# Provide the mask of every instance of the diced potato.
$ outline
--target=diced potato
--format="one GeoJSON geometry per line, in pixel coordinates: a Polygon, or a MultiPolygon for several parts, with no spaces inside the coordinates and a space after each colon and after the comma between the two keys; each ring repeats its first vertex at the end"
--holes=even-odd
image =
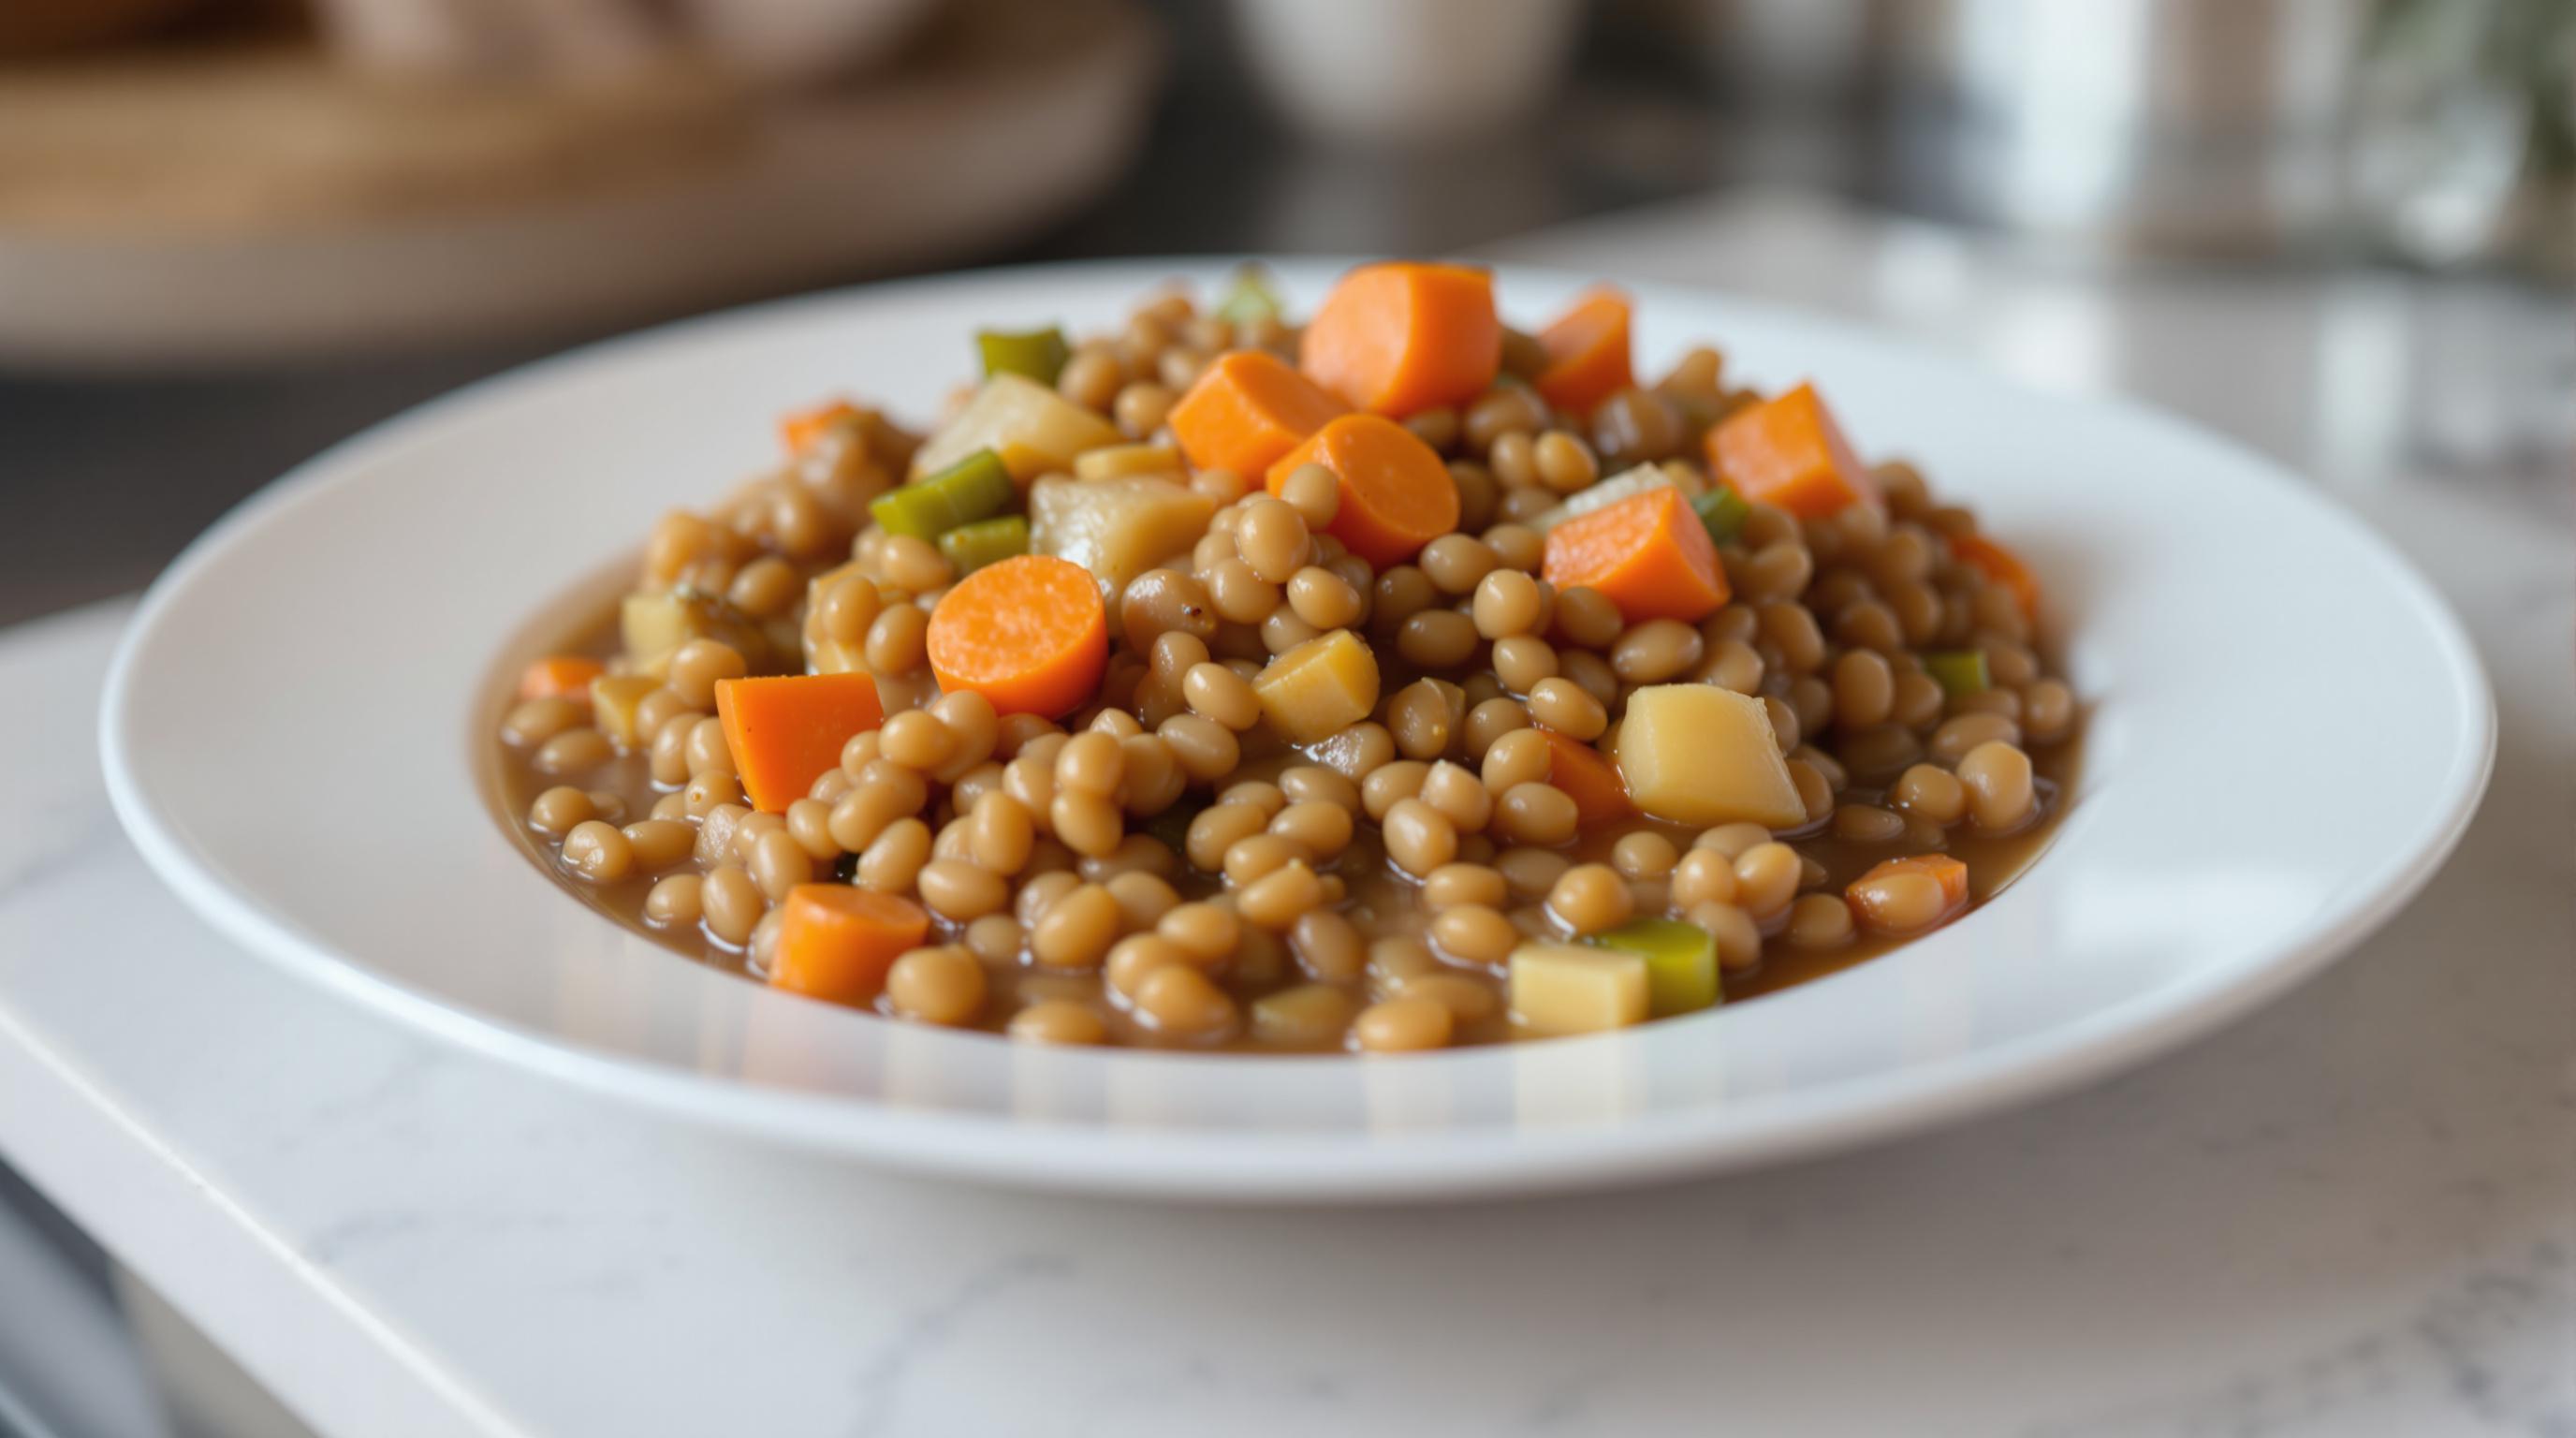
{"type": "Polygon", "coordinates": [[[1778,829],[1803,825],[1807,815],[1760,699],[1707,684],[1683,683],[1640,688],[1631,695],[1615,742],[1615,757],[1633,802],[1647,815],[1678,823],[1703,826],[1745,820],[1778,829]]]}
{"type": "Polygon", "coordinates": [[[1043,472],[1069,468],[1077,454],[1099,446],[1120,444],[1124,436],[1107,419],[1062,397],[1054,390],[1017,373],[1002,373],[990,377],[960,412],[913,454],[911,472],[916,478],[943,470],[981,449],[995,450],[1014,478],[1024,484],[1043,472]]]}
{"type": "Polygon", "coordinates": [[[636,713],[641,700],[660,686],[660,681],[650,675],[628,674],[624,675],[604,675],[592,681],[590,691],[595,724],[623,748],[635,748],[641,739],[636,730],[636,713]]]}
{"type": "Polygon", "coordinates": [[[1077,456],[1074,462],[1074,474],[1080,480],[1098,480],[1133,475],[1181,475],[1185,466],[1178,451],[1169,445],[1142,443],[1112,446],[1089,450],[1077,456]]]}
{"type": "Polygon", "coordinates": [[[1075,562],[1091,572],[1112,601],[1136,577],[1163,560],[1188,549],[1202,537],[1215,510],[1214,499],[1172,479],[1151,475],[1085,481],[1049,475],[1032,486],[1029,497],[1031,551],[1075,562]]]}
{"type": "Polygon", "coordinates": [[[635,672],[660,677],[672,652],[692,639],[713,638],[733,647],[744,656],[750,673],[767,672],[772,650],[764,630],[719,597],[684,587],[666,591],[641,591],[627,595],[620,608],[621,642],[635,672]]]}
{"type": "Polygon", "coordinates": [[[1646,462],[1604,479],[1585,489],[1578,491],[1562,503],[1540,513],[1527,523],[1543,534],[1565,521],[1602,508],[1652,489],[1673,486],[1675,481],[1664,467],[1646,462]]]}
{"type": "Polygon", "coordinates": [[[1508,960],[1507,983],[1510,1007],[1517,1022],[1529,1030],[1552,1034],[1595,1032],[1642,1023],[1650,1014],[1650,988],[1647,962],[1639,954],[1559,943],[1531,942],[1516,948],[1508,960]]]}
{"type": "Polygon", "coordinates": [[[1293,743],[1315,743],[1367,718],[1379,699],[1380,675],[1372,651],[1348,630],[1336,630],[1299,645],[1274,658],[1252,684],[1270,725],[1293,743]]]}

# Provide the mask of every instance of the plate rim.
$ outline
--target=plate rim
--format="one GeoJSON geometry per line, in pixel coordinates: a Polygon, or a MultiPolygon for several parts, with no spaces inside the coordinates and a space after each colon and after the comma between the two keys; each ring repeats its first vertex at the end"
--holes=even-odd
{"type": "MultiPolygon", "coordinates": [[[[1405,1133],[1403,1142],[1275,1130],[1144,1132],[958,1112],[937,1113],[745,1082],[604,1050],[461,1005],[367,966],[226,883],[216,863],[171,827],[139,777],[128,741],[137,656],[166,613],[240,539],[311,498],[350,483],[496,393],[805,309],[853,300],[1070,275],[1160,278],[1248,261],[1308,270],[1360,263],[1357,256],[1181,255],[984,267],[832,289],[722,309],[583,345],[473,381],[336,442],[260,488],[193,540],[147,590],[116,644],[99,706],[99,756],[112,809],[150,868],[201,918],[236,945],[391,1019],[521,1067],[688,1121],[911,1172],[1019,1187],[1123,1196],[1259,1202],[1371,1202],[1488,1197],[1606,1187],[1770,1164],[1945,1125],[2061,1093],[2168,1051],[2249,1013],[2317,973],[2402,909],[2449,859],[2481,802],[2495,763],[2498,722],[2491,681],[2464,624],[2412,558],[2336,499],[2237,439],[2128,397],[2042,392],[1984,362],[1888,328],[1777,303],[1727,287],[1634,283],[1633,290],[1699,296],[2044,397],[2050,404],[2118,413],[2187,441],[2227,450],[2318,522],[2335,527],[2404,586],[2404,607],[2425,621],[2464,740],[2441,775],[2438,823],[2365,876],[2360,896],[2258,959],[2169,981],[2044,1031],[1906,1069],[1833,1080],[1769,1098],[1756,1110],[1705,1104],[1594,1128],[1519,1130],[1499,1144],[1491,1133],[1452,1128],[1405,1133]]],[[[1499,270],[1569,285],[1598,277],[1505,262],[1499,270]]]]}

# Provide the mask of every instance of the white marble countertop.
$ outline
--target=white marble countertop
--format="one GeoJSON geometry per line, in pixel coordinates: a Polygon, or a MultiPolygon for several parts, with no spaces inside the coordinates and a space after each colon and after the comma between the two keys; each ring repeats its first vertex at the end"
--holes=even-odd
{"type": "Polygon", "coordinates": [[[2308,464],[2425,565],[2470,623],[2498,685],[2503,739],[2494,791],[2455,859],[2403,916],[2323,977],[2217,1037],[2092,1091],[1958,1129],[1818,1163],[1622,1195],[1479,1207],[1307,1213],[1119,1205],[930,1185],[716,1138],[449,1049],[300,984],[212,938],[146,872],[107,815],[90,738],[97,686],[123,607],[82,611],[0,635],[0,1153],[327,1435],[820,1435],[1794,1432],[1803,1435],[2564,1435],[2576,1431],[2576,549],[2563,471],[2470,480],[2345,452],[2376,377],[2344,347],[2405,295],[2337,299],[2325,324],[2278,286],[2152,278],[2122,290],[2071,277],[2001,294],[1934,240],[1813,211],[1788,222],[1721,206],[1514,246],[1523,257],[1677,279],[1762,275],[1769,294],[1889,316],[2053,381],[2143,391],[2308,464]],[[2228,343],[2229,327],[2303,325],[2305,365],[2228,343]]]}

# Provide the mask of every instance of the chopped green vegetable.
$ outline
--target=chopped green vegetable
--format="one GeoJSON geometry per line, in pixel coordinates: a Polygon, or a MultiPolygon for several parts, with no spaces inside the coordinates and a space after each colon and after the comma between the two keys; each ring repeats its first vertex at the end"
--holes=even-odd
{"type": "Polygon", "coordinates": [[[938,537],[938,546],[961,576],[1003,559],[1029,552],[1029,524],[1024,516],[1013,514],[984,519],[950,529],[938,537]]]}
{"type": "Polygon", "coordinates": [[[870,514],[885,532],[932,539],[949,530],[996,514],[1015,497],[1016,487],[1000,456],[985,448],[917,482],[890,491],[870,503],[870,514]]]}
{"type": "Polygon", "coordinates": [[[1721,992],[1715,938],[1694,924],[1673,920],[1644,918],[1592,936],[1593,945],[1642,956],[1647,968],[1650,1012],[1657,1017],[1698,1011],[1719,1003],[1721,992]]]}
{"type": "Polygon", "coordinates": [[[1750,515],[1750,506],[1733,488],[1720,483],[1692,499],[1691,503],[1713,542],[1722,545],[1733,541],[1750,515]]]}
{"type": "Polygon", "coordinates": [[[1060,328],[1050,327],[1043,330],[1023,332],[978,331],[977,343],[985,377],[1006,373],[1018,374],[1052,386],[1069,357],[1069,346],[1060,328]]]}
{"type": "Polygon", "coordinates": [[[1955,697],[1982,693],[1991,686],[1985,653],[1981,650],[1957,650],[1926,653],[1923,657],[1924,668],[1941,686],[1947,695],[1955,697]]]}
{"type": "Polygon", "coordinates": [[[1258,264],[1246,264],[1237,268],[1213,312],[1216,318],[1237,325],[1281,318],[1284,308],[1283,303],[1270,282],[1267,272],[1258,264]]]}

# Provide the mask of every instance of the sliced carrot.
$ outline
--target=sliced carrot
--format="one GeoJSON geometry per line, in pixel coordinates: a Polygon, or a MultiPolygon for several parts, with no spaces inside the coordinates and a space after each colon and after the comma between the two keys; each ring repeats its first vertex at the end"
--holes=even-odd
{"type": "Polygon", "coordinates": [[[1457,486],[1437,452],[1404,426],[1374,414],[1353,414],[1334,419],[1275,462],[1267,474],[1267,489],[1277,495],[1295,470],[1311,462],[1327,468],[1339,479],[1339,508],[1326,530],[1349,550],[1381,569],[1408,560],[1432,539],[1455,530],[1460,514],[1457,486]]]}
{"type": "Polygon", "coordinates": [[[1854,503],[1881,504],[1876,487],[1812,385],[1802,384],[1787,393],[1736,411],[1710,431],[1705,444],[1714,472],[1751,502],[1772,504],[1802,518],[1824,518],[1854,503]]]}
{"type": "Polygon", "coordinates": [[[1000,714],[1029,713],[1059,719],[1093,699],[1106,666],[1108,638],[1104,605],[1094,576],[1080,565],[1047,555],[1019,555],[978,569],[950,589],[934,609],[927,632],[928,659],[943,691],[972,689],[984,695],[1000,714]]]}
{"type": "Polygon", "coordinates": [[[792,455],[803,451],[826,430],[837,423],[856,418],[858,410],[846,400],[835,401],[791,412],[783,416],[779,423],[781,437],[787,451],[792,455]]]}
{"type": "Polygon", "coordinates": [[[1300,343],[1300,367],[1309,378],[1359,409],[1396,416],[1469,400],[1491,385],[1500,368],[1503,330],[1494,306],[1491,276],[1482,270],[1443,264],[1389,262],[1359,267],[1343,277],[1309,321],[1300,343]]]}
{"type": "Polygon", "coordinates": [[[1602,287],[1585,292],[1566,312],[1540,332],[1539,339],[1548,355],[1548,363],[1534,382],[1539,393],[1555,410],[1586,415],[1611,393],[1634,384],[1630,332],[1632,306],[1626,295],[1614,289],[1602,287]]]}
{"type": "Polygon", "coordinates": [[[838,764],[843,747],[854,734],[878,727],[884,715],[873,679],[863,671],[830,674],[723,679],[714,687],[717,709],[738,777],[755,810],[777,813],[808,793],[817,777],[838,764]]]}
{"type": "Polygon", "coordinates": [[[836,1003],[863,1005],[873,1001],[883,987],[888,970],[900,955],[922,944],[929,931],[929,918],[920,906],[897,896],[837,883],[808,883],[792,887],[781,909],[769,973],[771,985],[836,1003]]]}
{"type": "Polygon", "coordinates": [[[1542,575],[1560,591],[1579,585],[1597,590],[1613,602],[1630,624],[1657,617],[1696,622],[1723,605],[1730,588],[1706,528],[1679,489],[1668,485],[1648,489],[1615,503],[1558,523],[1546,535],[1542,575]]]}
{"type": "Polygon", "coordinates": [[[1576,803],[1579,824],[1585,828],[1619,820],[1636,812],[1617,769],[1596,750],[1561,733],[1540,726],[1537,730],[1546,740],[1552,755],[1547,782],[1568,795],[1576,803]]]}
{"type": "Polygon", "coordinates": [[[1350,407],[1268,351],[1240,350],[1227,353],[1212,362],[1167,416],[1174,436],[1190,463],[1198,469],[1226,469],[1248,480],[1265,474],[1277,459],[1350,407]]]}
{"type": "Polygon", "coordinates": [[[606,671],[601,661],[581,656],[556,655],[542,658],[530,664],[522,673],[518,692],[521,699],[560,697],[588,702],[590,683],[606,671]]]}
{"type": "Polygon", "coordinates": [[[2040,602],[2040,586],[2036,576],[2019,556],[2001,544],[1973,533],[1951,536],[1949,545],[1954,557],[1978,571],[1990,582],[2000,585],[2012,594],[2026,621],[2036,623],[2040,602]]]}
{"type": "Polygon", "coordinates": [[[1949,921],[1966,908],[1969,897],[1967,864],[1946,854],[1926,854],[1885,860],[1857,878],[1846,890],[1846,898],[1859,922],[1887,933],[1896,930],[1880,919],[1866,886],[1873,880],[1900,874],[1920,874],[1934,879],[1940,886],[1944,901],[1940,916],[1930,924],[1907,930],[1914,933],[1949,921]]]}

